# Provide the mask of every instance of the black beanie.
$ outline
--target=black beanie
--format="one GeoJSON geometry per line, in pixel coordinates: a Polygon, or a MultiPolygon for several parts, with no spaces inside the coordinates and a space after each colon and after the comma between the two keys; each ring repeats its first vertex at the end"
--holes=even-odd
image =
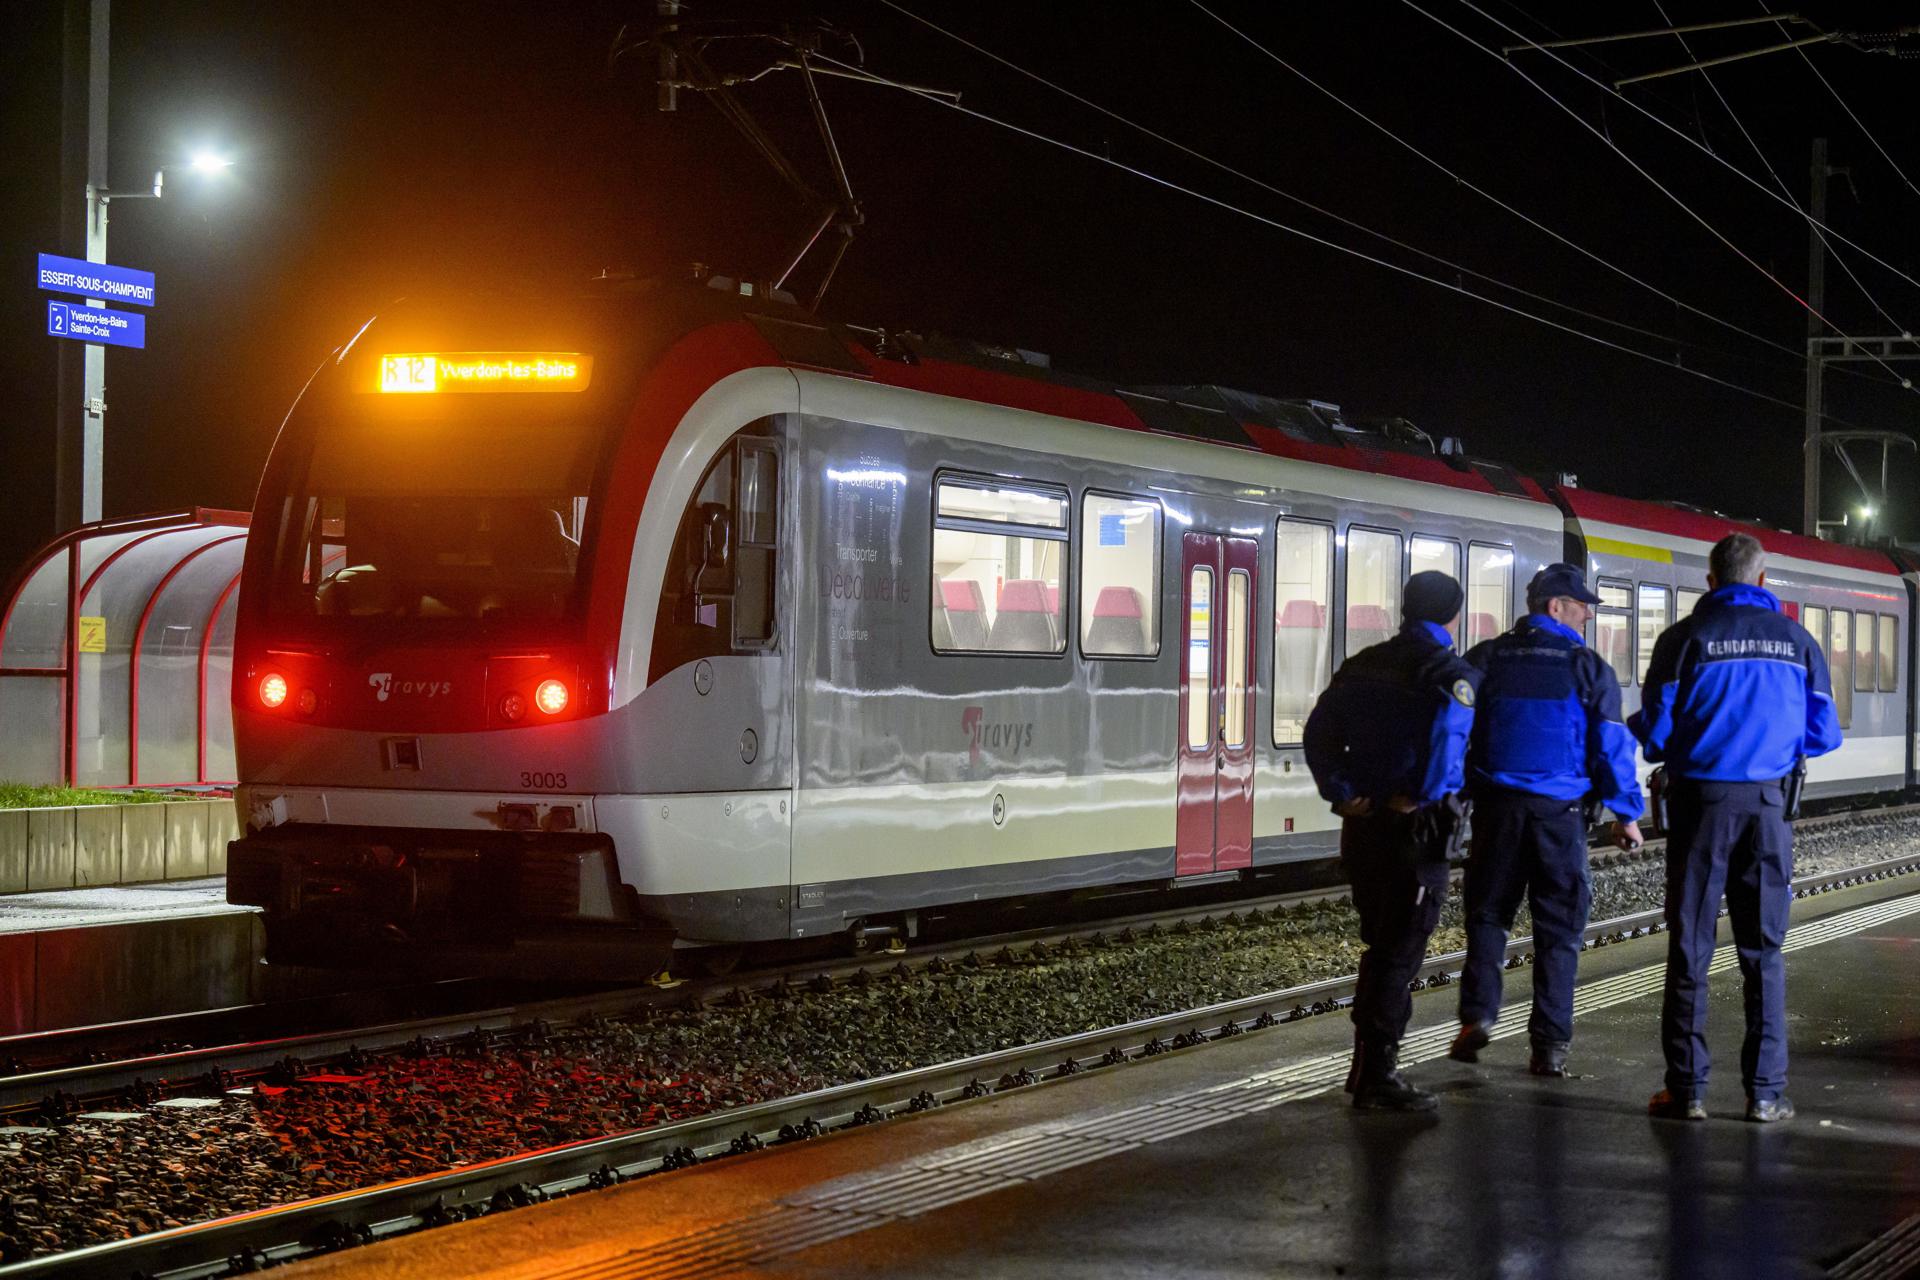
{"type": "Polygon", "coordinates": [[[1412,575],[1406,583],[1403,596],[1403,614],[1408,621],[1424,621],[1446,626],[1459,614],[1465,595],[1459,583],[1449,575],[1436,571],[1424,571],[1412,575]]]}

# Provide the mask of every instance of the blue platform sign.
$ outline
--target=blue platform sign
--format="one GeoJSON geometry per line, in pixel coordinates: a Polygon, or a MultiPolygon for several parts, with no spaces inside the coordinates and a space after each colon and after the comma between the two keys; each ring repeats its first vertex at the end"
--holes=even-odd
{"type": "Polygon", "coordinates": [[[48,301],[47,331],[49,335],[99,344],[144,349],[146,316],[140,314],[54,301],[48,301]]]}
{"type": "Polygon", "coordinates": [[[38,287],[44,290],[81,294],[86,297],[149,306],[155,303],[155,278],[154,273],[41,253],[38,257],[38,287]]]}

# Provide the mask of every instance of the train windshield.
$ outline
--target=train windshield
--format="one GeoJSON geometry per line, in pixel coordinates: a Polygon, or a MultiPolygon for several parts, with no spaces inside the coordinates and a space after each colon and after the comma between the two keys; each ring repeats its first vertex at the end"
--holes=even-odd
{"type": "Polygon", "coordinates": [[[599,433],[582,426],[546,421],[536,430],[497,421],[415,424],[416,431],[377,435],[350,427],[317,432],[303,487],[285,502],[272,611],[281,618],[354,619],[382,628],[443,620],[501,624],[558,620],[572,614],[578,597],[599,433]]]}

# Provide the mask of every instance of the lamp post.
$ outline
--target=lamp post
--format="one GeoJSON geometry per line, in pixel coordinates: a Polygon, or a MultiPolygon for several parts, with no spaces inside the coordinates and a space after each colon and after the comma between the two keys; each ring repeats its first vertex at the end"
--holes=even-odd
{"type": "MultiPolygon", "coordinates": [[[[105,346],[88,342],[84,347],[79,522],[88,524],[102,518],[105,399],[105,346]]],[[[86,261],[96,264],[106,264],[110,205],[115,201],[163,198],[167,172],[180,166],[163,166],[155,171],[150,189],[114,190],[89,182],[86,188],[86,261]]],[[[210,151],[197,152],[184,167],[199,174],[216,175],[231,167],[231,160],[210,151]]],[[[104,299],[86,298],[86,305],[105,305],[104,299]]]]}

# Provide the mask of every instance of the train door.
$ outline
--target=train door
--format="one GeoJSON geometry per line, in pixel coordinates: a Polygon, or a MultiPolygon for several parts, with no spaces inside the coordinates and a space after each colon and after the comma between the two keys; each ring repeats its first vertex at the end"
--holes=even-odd
{"type": "Polygon", "coordinates": [[[1179,747],[1177,752],[1176,875],[1193,875],[1250,867],[1252,858],[1254,684],[1252,680],[1258,542],[1190,531],[1183,537],[1183,654],[1180,670],[1179,747]]]}

